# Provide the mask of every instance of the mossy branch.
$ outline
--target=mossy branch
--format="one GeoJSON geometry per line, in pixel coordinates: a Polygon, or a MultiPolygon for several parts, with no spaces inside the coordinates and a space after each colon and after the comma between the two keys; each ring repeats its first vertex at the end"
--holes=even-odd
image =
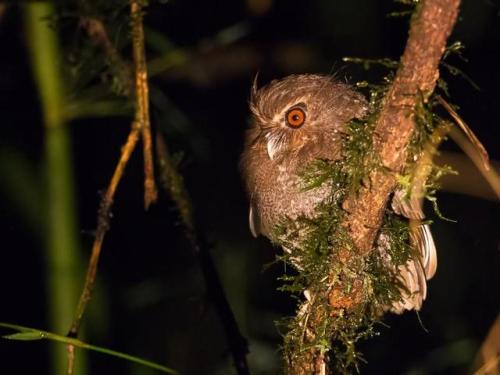
{"type": "MultiPolygon", "coordinates": [[[[460,0],[422,0],[417,5],[413,15],[406,47],[396,74],[382,101],[374,122],[371,158],[365,165],[371,165],[375,154],[379,167],[369,170],[356,194],[348,194],[342,205],[345,213],[341,226],[353,241],[345,241],[345,248],[334,249],[327,272],[321,278],[323,285],[312,285],[307,289],[306,301],[299,309],[295,325],[285,339],[285,371],[290,374],[324,374],[332,370],[325,351],[329,351],[329,343],[322,345],[323,338],[331,339],[347,332],[350,336],[339,340],[347,347],[333,350],[333,356],[345,356],[342,367],[337,367],[337,371],[348,372],[350,366],[355,366],[357,353],[348,347],[358,340],[362,332],[357,331],[364,318],[378,314],[370,310],[369,298],[374,298],[370,292],[371,284],[363,273],[364,269],[377,261],[371,254],[377,234],[380,230],[389,197],[398,185],[397,177],[404,169],[409,152],[408,148],[415,128],[417,106],[427,101],[433,92],[439,75],[438,66],[446,47],[446,42],[456,21],[460,0]],[[299,328],[303,334],[297,335],[299,328]]],[[[372,332],[368,329],[364,331],[368,336],[372,332]]],[[[364,324],[370,326],[370,320],[364,324]]]]}
{"type": "Polygon", "coordinates": [[[438,66],[445,49],[447,39],[451,32],[457,16],[460,0],[426,0],[419,5],[413,18],[408,41],[393,83],[387,93],[374,129],[374,148],[386,170],[376,170],[369,174],[369,186],[362,187],[358,195],[347,200],[343,206],[349,214],[345,223],[356,245],[361,253],[366,254],[370,252],[384,212],[389,196],[397,184],[395,174],[401,172],[405,164],[407,154],[406,150],[414,129],[414,111],[421,95],[426,101],[432,93],[439,75],[438,66]]]}

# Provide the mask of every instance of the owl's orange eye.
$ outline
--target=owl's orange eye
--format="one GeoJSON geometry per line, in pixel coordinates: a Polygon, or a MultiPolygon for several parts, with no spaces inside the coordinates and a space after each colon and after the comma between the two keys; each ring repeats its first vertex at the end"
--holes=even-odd
{"type": "Polygon", "coordinates": [[[301,127],[304,123],[306,119],[306,115],[304,111],[300,108],[292,108],[286,113],[285,117],[287,125],[293,128],[297,128],[301,127]]]}

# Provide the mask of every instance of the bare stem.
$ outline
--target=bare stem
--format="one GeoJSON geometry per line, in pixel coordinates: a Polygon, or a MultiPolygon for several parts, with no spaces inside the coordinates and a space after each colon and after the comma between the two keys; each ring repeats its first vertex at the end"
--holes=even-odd
{"type": "Polygon", "coordinates": [[[132,24],[133,53],[135,66],[136,106],[136,120],[140,127],[143,144],[144,169],[145,177],[145,208],[148,209],[151,203],[155,202],[157,198],[157,190],[154,178],[154,169],[151,130],[149,112],[149,94],[147,78],[147,71],[144,42],[143,15],[141,6],[138,0],[130,0],[130,8],[132,24]]]}
{"type": "MultiPolygon", "coordinates": [[[[101,201],[98,216],[98,223],[89,264],[87,270],[84,287],[79,300],[75,316],[68,334],[69,337],[77,337],[81,324],[82,319],[94,288],[98,263],[105,235],[109,229],[109,221],[115,192],[124,172],[125,168],[138,141],[139,135],[139,127],[135,122],[122,149],[120,158],[106,192],[101,201]]],[[[67,375],[73,374],[74,352],[74,347],[68,346],[68,368],[67,375]]]]}

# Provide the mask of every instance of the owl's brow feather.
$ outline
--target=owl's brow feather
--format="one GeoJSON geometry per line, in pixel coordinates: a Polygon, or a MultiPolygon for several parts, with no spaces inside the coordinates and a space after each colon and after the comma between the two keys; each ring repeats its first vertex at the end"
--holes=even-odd
{"type": "Polygon", "coordinates": [[[313,101],[319,99],[323,95],[323,91],[327,91],[328,85],[331,85],[335,83],[335,76],[333,75],[331,76],[316,76],[323,81],[318,89],[313,93],[312,98],[313,101]]]}

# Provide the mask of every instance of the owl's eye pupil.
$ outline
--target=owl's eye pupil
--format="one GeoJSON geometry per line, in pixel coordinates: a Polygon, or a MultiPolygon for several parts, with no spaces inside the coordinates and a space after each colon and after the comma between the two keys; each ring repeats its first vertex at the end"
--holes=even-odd
{"type": "Polygon", "coordinates": [[[293,128],[297,128],[301,126],[305,123],[306,115],[303,109],[299,108],[292,108],[286,113],[285,118],[287,125],[293,128]]]}

